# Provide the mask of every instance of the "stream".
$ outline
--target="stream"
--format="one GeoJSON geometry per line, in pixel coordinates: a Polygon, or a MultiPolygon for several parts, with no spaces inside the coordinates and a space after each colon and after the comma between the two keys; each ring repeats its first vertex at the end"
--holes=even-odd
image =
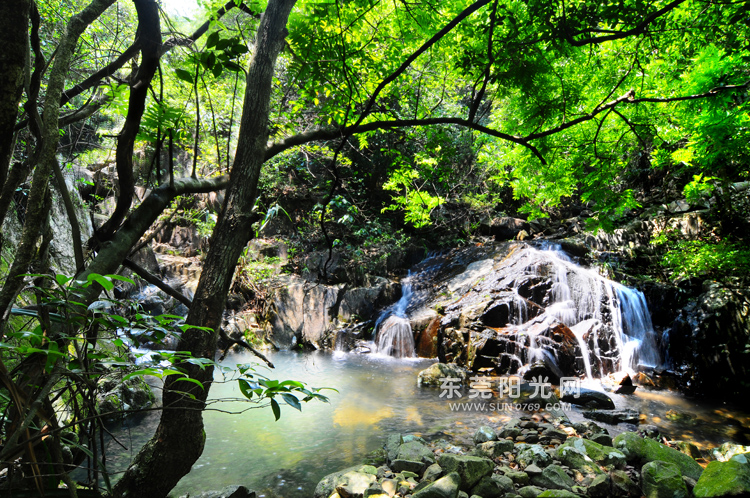
{"type": "MultiPolygon", "coordinates": [[[[435,360],[396,359],[375,355],[315,352],[311,353],[278,352],[269,354],[277,369],[258,371],[275,378],[301,380],[315,387],[333,387],[339,392],[325,391],[331,404],[316,402],[304,404],[301,413],[282,403],[281,419],[276,423],[270,408],[248,409],[251,405],[238,400],[241,396],[236,382],[216,383],[211,390],[211,399],[235,399],[215,404],[205,414],[207,440],[203,455],[170,495],[174,497],[222,488],[234,484],[243,484],[266,497],[310,497],[318,481],[327,474],[362,462],[368,453],[381,447],[389,433],[417,433],[429,440],[445,438],[457,445],[469,445],[474,432],[481,425],[499,425],[522,412],[451,411],[449,400],[440,397],[440,389],[417,387],[416,374],[435,360]],[[245,411],[241,414],[223,413],[245,411]]],[[[639,388],[633,396],[610,394],[618,408],[632,408],[644,414],[642,422],[656,425],[671,438],[692,441],[705,451],[726,441],[748,444],[750,440],[746,427],[750,427],[750,417],[725,405],[698,401],[667,391],[646,391],[639,388]]],[[[154,431],[158,422],[158,412],[152,412],[117,428],[113,433],[130,451],[124,451],[112,441],[108,445],[108,468],[114,472],[123,471],[132,455],[154,431]]],[[[250,354],[233,354],[224,361],[227,366],[254,361],[250,354]]],[[[615,426],[599,423],[613,434],[635,428],[626,424],[615,426]]],[[[574,421],[584,421],[581,410],[574,406],[565,413],[574,421]]]]}

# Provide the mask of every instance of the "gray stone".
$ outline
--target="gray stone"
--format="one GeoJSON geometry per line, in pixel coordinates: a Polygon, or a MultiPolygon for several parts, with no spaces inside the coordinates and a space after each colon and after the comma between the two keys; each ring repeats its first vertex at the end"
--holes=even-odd
{"type": "MultiPolygon", "coordinates": [[[[508,467],[500,467],[500,471],[504,473],[504,475],[511,479],[515,483],[522,486],[528,485],[530,481],[529,475],[527,472],[517,471],[512,469],[508,467]]],[[[541,469],[538,470],[541,472],[541,469]]]]}
{"type": "Polygon", "coordinates": [[[659,461],[653,461],[645,464],[641,470],[641,488],[646,498],[687,498],[689,493],[682,479],[682,475],[679,468],[675,464],[659,461]]]}
{"type": "Polygon", "coordinates": [[[436,463],[429,466],[425,471],[422,478],[423,481],[433,482],[443,475],[443,469],[436,463]]]}
{"type": "Polygon", "coordinates": [[[462,490],[469,490],[479,482],[482,477],[489,476],[492,472],[494,468],[494,463],[488,459],[474,456],[456,455],[445,453],[439,456],[438,463],[445,472],[457,472],[460,477],[462,490]]]}
{"type": "Polygon", "coordinates": [[[590,440],[595,442],[603,446],[613,447],[613,441],[610,435],[605,433],[600,433],[598,434],[594,434],[589,437],[590,440]]]}
{"type": "Polygon", "coordinates": [[[481,426],[474,435],[473,441],[477,445],[487,442],[494,441],[498,438],[496,431],[492,427],[486,426],[481,426]]]}
{"type": "Polygon", "coordinates": [[[461,485],[461,479],[457,472],[452,472],[413,494],[413,498],[457,498],[459,493],[459,489],[461,485]]]}
{"type": "Polygon", "coordinates": [[[536,486],[547,489],[560,489],[570,491],[572,491],[572,486],[575,484],[572,478],[559,466],[555,464],[553,464],[546,467],[540,474],[531,477],[531,483],[536,486]]]}

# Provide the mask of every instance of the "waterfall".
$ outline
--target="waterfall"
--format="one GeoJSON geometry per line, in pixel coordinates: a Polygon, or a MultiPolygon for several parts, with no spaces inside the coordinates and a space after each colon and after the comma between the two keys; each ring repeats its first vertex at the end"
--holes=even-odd
{"type": "Polygon", "coordinates": [[[584,269],[572,262],[559,246],[549,245],[540,251],[533,250],[546,256],[543,261],[536,264],[535,268],[538,274],[543,272],[544,263],[551,268],[552,286],[550,290],[550,301],[547,311],[571,329],[581,350],[587,378],[592,378],[592,356],[600,366],[603,360],[599,350],[599,335],[609,321],[619,356],[619,369],[634,369],[639,365],[655,367],[662,363],[655,339],[655,334],[643,293],[610,280],[589,269],[584,269]],[[569,274],[577,276],[570,282],[569,274]]]}
{"type": "Polygon", "coordinates": [[[375,329],[377,333],[376,344],[376,351],[381,354],[401,358],[416,356],[414,340],[410,323],[406,315],[406,311],[413,293],[412,288],[410,274],[401,281],[402,295],[398,302],[380,316],[376,322],[375,329]]]}

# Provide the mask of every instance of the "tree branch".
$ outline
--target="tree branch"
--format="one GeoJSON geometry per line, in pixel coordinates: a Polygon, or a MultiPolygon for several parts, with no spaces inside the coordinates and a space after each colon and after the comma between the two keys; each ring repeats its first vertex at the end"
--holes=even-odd
{"type": "Polygon", "coordinates": [[[123,260],[123,266],[129,269],[145,281],[155,286],[170,296],[176,299],[180,302],[188,307],[192,305],[192,300],[187,297],[172,287],[166,284],[162,279],[155,276],[139,265],[130,259],[127,258],[123,260]]]}
{"type": "Polygon", "coordinates": [[[655,20],[685,2],[687,0],[675,0],[658,10],[647,16],[643,21],[633,28],[629,30],[616,32],[605,36],[595,36],[575,41],[574,36],[586,32],[604,32],[595,28],[591,28],[581,32],[573,34],[566,33],[565,38],[567,42],[574,46],[582,46],[592,44],[597,44],[641,34],[646,31],[646,28],[655,20]]]}

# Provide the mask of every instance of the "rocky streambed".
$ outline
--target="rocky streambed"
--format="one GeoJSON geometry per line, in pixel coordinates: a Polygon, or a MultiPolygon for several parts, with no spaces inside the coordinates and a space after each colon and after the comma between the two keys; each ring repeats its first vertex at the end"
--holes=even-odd
{"type": "Polygon", "coordinates": [[[391,435],[384,447],[369,464],[356,466],[325,476],[317,486],[313,498],[385,498],[402,497],[425,498],[480,498],[593,497],[705,497],[750,495],[750,464],[744,454],[735,454],[725,461],[713,461],[705,468],[689,454],[692,449],[690,444],[669,446],[658,441],[660,435],[652,431],[624,432],[612,439],[605,429],[593,422],[573,423],[568,420],[535,414],[513,419],[499,427],[483,426],[474,433],[473,445],[461,446],[444,439],[429,442],[415,435],[391,435]],[[532,444],[518,441],[533,433],[540,443],[532,444]]]}

